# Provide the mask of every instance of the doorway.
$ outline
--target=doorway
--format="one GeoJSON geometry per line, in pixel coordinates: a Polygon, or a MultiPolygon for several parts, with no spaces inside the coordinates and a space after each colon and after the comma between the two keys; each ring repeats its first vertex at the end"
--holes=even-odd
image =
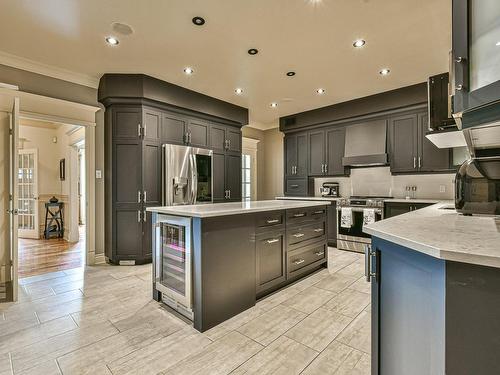
{"type": "Polygon", "coordinates": [[[18,181],[18,274],[20,279],[52,272],[82,267],[85,265],[85,241],[86,235],[82,212],[85,208],[85,168],[81,166],[85,161],[85,131],[84,127],[30,118],[21,117],[19,122],[18,181]]]}

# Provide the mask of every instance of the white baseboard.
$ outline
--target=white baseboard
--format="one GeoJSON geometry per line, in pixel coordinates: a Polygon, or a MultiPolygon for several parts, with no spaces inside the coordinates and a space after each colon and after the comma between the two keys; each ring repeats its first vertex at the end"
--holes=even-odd
{"type": "Polygon", "coordinates": [[[105,264],[106,262],[105,255],[103,254],[96,254],[94,264],[105,264]]]}

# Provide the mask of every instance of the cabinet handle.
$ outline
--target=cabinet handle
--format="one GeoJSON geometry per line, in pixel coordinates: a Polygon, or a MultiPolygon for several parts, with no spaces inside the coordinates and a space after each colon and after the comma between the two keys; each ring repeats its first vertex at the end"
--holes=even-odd
{"type": "Polygon", "coordinates": [[[302,233],[297,233],[292,235],[295,236],[293,237],[300,238],[304,236],[304,234],[302,233]]]}
{"type": "Polygon", "coordinates": [[[267,243],[270,244],[275,243],[279,241],[279,239],[275,238],[273,239],[266,240],[267,243]]]}
{"type": "Polygon", "coordinates": [[[228,190],[225,190],[225,199],[228,199],[228,190]]]}
{"type": "Polygon", "coordinates": [[[295,265],[299,265],[305,262],[305,260],[303,259],[299,259],[301,260],[297,260],[293,262],[295,265]]]}
{"type": "Polygon", "coordinates": [[[322,214],[325,212],[322,210],[317,210],[319,211],[316,211],[312,214],[322,214]]]}
{"type": "Polygon", "coordinates": [[[375,255],[376,253],[371,250],[371,245],[366,244],[368,245],[365,245],[365,277],[367,282],[370,282],[372,277],[376,277],[376,273],[373,273],[372,270],[371,261],[371,257],[375,255]]]}
{"type": "Polygon", "coordinates": [[[141,203],[141,191],[138,191],[137,194],[138,194],[137,201],[139,203],[141,203]]]}
{"type": "Polygon", "coordinates": [[[143,202],[146,203],[147,201],[147,191],[144,190],[143,193],[143,202]]]}
{"type": "Polygon", "coordinates": [[[325,173],[328,173],[328,164],[325,164],[325,173]]]}
{"type": "Polygon", "coordinates": [[[320,251],[322,252],[315,252],[315,255],[318,256],[323,256],[324,255],[324,251],[320,251]]]}
{"type": "Polygon", "coordinates": [[[324,164],[321,164],[321,172],[324,173],[324,164]]]}
{"type": "Polygon", "coordinates": [[[143,222],[146,222],[147,221],[146,210],[144,207],[143,214],[143,222]]]}
{"type": "Polygon", "coordinates": [[[232,148],[231,147],[231,141],[229,138],[228,143],[228,149],[232,148]]]}
{"type": "Polygon", "coordinates": [[[141,212],[139,209],[137,212],[137,217],[139,224],[141,221],[141,212]]]}
{"type": "Polygon", "coordinates": [[[138,136],[140,139],[142,131],[141,129],[141,125],[140,123],[137,125],[138,129],[138,136]]]}
{"type": "Polygon", "coordinates": [[[415,170],[416,167],[416,157],[414,157],[413,160],[413,166],[415,170]]]}
{"type": "Polygon", "coordinates": [[[142,129],[142,133],[143,137],[146,137],[146,130],[147,132],[146,126],[142,126],[141,129],[142,129]]]}
{"type": "Polygon", "coordinates": [[[267,220],[265,221],[269,224],[277,223],[281,221],[278,219],[269,219],[271,220],[267,220]]]}
{"type": "Polygon", "coordinates": [[[295,218],[304,217],[305,215],[305,213],[296,213],[298,214],[294,214],[293,217],[295,218]]]}
{"type": "Polygon", "coordinates": [[[418,167],[421,168],[421,158],[419,155],[418,160],[418,167]]]}
{"type": "Polygon", "coordinates": [[[323,231],[323,228],[316,228],[318,229],[314,229],[314,232],[318,233],[323,231]]]}
{"type": "Polygon", "coordinates": [[[193,133],[189,132],[189,143],[192,143],[192,134],[193,133]]]}
{"type": "Polygon", "coordinates": [[[292,183],[291,188],[297,188],[300,186],[297,184],[293,184],[292,183]]]}

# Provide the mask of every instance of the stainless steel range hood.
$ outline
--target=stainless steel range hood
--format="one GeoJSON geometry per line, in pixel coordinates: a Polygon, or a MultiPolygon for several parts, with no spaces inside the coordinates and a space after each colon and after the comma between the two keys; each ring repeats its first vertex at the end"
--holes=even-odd
{"type": "Polygon", "coordinates": [[[446,129],[441,131],[435,130],[436,131],[431,131],[426,134],[426,138],[433,143],[436,147],[441,148],[446,148],[463,147],[467,146],[466,140],[462,131],[455,127],[451,129],[446,129]]]}
{"type": "Polygon", "coordinates": [[[346,127],[345,144],[345,149],[344,156],[342,160],[344,166],[359,167],[379,166],[388,164],[388,159],[386,147],[387,129],[387,124],[386,120],[378,120],[346,127]]]}

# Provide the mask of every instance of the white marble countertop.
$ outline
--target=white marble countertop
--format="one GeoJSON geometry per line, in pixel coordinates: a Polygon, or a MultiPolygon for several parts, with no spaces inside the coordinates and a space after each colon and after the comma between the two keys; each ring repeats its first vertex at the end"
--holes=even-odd
{"type": "Polygon", "coordinates": [[[256,201],[210,204],[188,205],[153,207],[147,208],[147,211],[186,217],[201,217],[199,218],[243,214],[279,210],[291,209],[309,207],[324,206],[326,202],[314,201],[302,201],[274,200],[264,200],[262,201],[256,201]]]}
{"type": "Polygon", "coordinates": [[[284,196],[279,196],[274,199],[279,200],[293,200],[312,201],[337,201],[343,198],[335,197],[302,197],[284,196]]]}
{"type": "Polygon", "coordinates": [[[456,212],[452,201],[443,201],[431,206],[373,223],[365,227],[365,232],[374,236],[423,253],[441,259],[500,268],[500,216],[464,216],[456,212]]]}

